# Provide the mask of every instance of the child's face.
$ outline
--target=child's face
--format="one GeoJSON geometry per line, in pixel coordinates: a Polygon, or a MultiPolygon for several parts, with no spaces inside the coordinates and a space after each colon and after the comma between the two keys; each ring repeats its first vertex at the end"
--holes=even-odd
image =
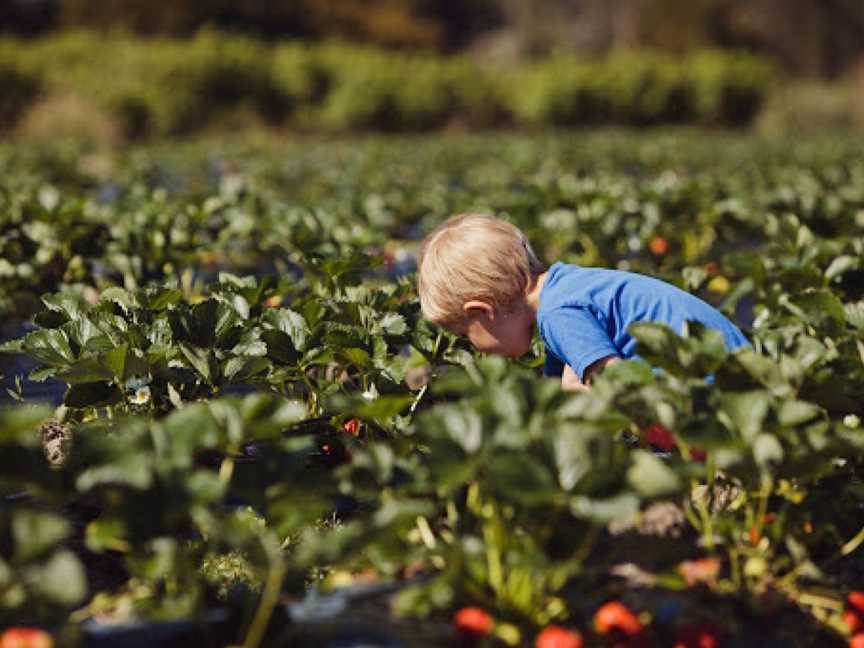
{"type": "Polygon", "coordinates": [[[455,333],[467,337],[474,347],[480,352],[513,357],[522,356],[530,350],[532,340],[534,321],[533,312],[522,309],[509,312],[480,312],[473,315],[455,333]]]}

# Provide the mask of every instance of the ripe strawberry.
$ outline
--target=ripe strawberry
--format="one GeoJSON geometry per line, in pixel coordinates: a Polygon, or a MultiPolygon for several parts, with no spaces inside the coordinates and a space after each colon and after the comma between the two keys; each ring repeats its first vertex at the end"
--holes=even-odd
{"type": "Polygon", "coordinates": [[[638,635],[642,630],[642,625],[636,616],[631,610],[621,603],[617,601],[610,601],[599,608],[594,616],[594,623],[596,632],[601,635],[606,635],[616,630],[625,635],[631,637],[638,635]]]}
{"type": "Polygon", "coordinates": [[[693,461],[700,463],[704,463],[707,458],[707,451],[697,448],[690,448],[690,456],[693,461]]]}
{"type": "Polygon", "coordinates": [[[845,625],[849,628],[850,632],[855,633],[863,629],[864,629],[864,620],[859,612],[848,608],[842,612],[842,619],[845,625]]]}
{"type": "Polygon", "coordinates": [[[352,418],[343,423],[343,431],[354,436],[358,435],[359,424],[357,418],[352,418]]]}
{"type": "Polygon", "coordinates": [[[465,607],[457,611],[454,617],[454,624],[458,632],[462,635],[471,638],[478,638],[489,635],[493,631],[495,623],[494,618],[483,609],[476,607],[465,607]]]}
{"type": "Polygon", "coordinates": [[[848,644],[849,648],[864,648],[864,633],[859,633],[851,637],[848,644]]]}
{"type": "Polygon", "coordinates": [[[847,596],[847,602],[850,607],[864,614],[864,592],[860,591],[850,591],[847,596]]]}
{"type": "Polygon", "coordinates": [[[711,626],[687,624],[680,627],[676,635],[676,640],[672,648],[717,648],[720,644],[719,631],[711,626]]]}
{"type": "Polygon", "coordinates": [[[555,625],[549,625],[537,637],[535,643],[535,648],[583,648],[583,642],[581,634],[577,631],[571,631],[555,625]]]}
{"type": "Polygon", "coordinates": [[[0,648],[53,648],[54,643],[51,635],[41,629],[28,627],[12,627],[5,630],[0,637],[0,648]]]}
{"type": "Polygon", "coordinates": [[[663,256],[668,252],[669,244],[665,238],[660,236],[654,236],[649,243],[649,251],[656,256],[663,256]]]}
{"type": "Polygon", "coordinates": [[[652,445],[664,451],[669,452],[675,447],[675,435],[669,430],[662,425],[654,423],[643,429],[643,435],[646,441],[652,445]]]}

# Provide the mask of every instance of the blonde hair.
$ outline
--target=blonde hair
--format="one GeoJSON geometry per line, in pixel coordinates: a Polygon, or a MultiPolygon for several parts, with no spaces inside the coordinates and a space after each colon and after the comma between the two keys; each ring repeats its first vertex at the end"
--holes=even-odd
{"type": "Polygon", "coordinates": [[[428,235],[421,244],[418,261],[418,287],[423,315],[427,320],[445,327],[453,327],[465,321],[464,303],[474,300],[484,301],[497,308],[507,308],[516,298],[525,293],[532,280],[545,269],[518,228],[492,216],[477,214],[463,214],[452,217],[428,235]]]}

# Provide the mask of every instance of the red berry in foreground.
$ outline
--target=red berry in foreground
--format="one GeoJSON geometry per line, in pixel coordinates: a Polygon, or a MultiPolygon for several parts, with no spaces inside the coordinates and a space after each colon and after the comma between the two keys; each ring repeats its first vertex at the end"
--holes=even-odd
{"type": "Polygon", "coordinates": [[[662,425],[658,424],[651,424],[643,430],[643,435],[645,440],[652,445],[665,451],[671,451],[675,446],[675,435],[669,430],[662,425]]]}
{"type": "Polygon", "coordinates": [[[619,632],[627,636],[634,636],[638,634],[642,631],[642,625],[636,616],[631,610],[621,603],[617,601],[612,601],[605,604],[598,609],[594,616],[594,621],[595,629],[598,634],[605,635],[617,630],[619,632]]]}
{"type": "Polygon", "coordinates": [[[858,633],[853,636],[849,641],[849,648],[864,648],[864,633],[858,633]]]}
{"type": "Polygon", "coordinates": [[[864,629],[864,620],[858,611],[850,609],[846,609],[842,614],[842,619],[845,625],[849,628],[850,632],[854,633],[864,629]]]}
{"type": "Polygon", "coordinates": [[[719,632],[715,629],[708,626],[687,625],[683,625],[678,630],[673,648],[716,648],[720,645],[719,632]]]}
{"type": "Polygon", "coordinates": [[[462,634],[477,637],[489,635],[493,630],[495,624],[493,617],[484,610],[476,607],[466,607],[457,611],[454,617],[454,624],[457,630],[462,634]]]}
{"type": "Polygon", "coordinates": [[[847,602],[849,606],[862,613],[864,613],[864,592],[860,591],[851,591],[847,596],[847,602]]]}
{"type": "Polygon", "coordinates": [[[692,460],[698,463],[705,463],[707,456],[707,451],[697,448],[690,448],[690,456],[692,460]]]}
{"type": "Polygon", "coordinates": [[[555,625],[550,625],[543,630],[537,637],[535,643],[535,648],[582,648],[583,642],[581,634],[575,631],[571,631],[555,625]]]}
{"type": "Polygon", "coordinates": [[[26,627],[12,627],[5,630],[0,637],[0,648],[52,648],[54,644],[51,635],[41,629],[26,627]]]}

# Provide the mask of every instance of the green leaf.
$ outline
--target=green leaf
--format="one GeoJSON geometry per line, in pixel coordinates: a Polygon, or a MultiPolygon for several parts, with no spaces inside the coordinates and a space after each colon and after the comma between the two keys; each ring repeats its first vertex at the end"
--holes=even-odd
{"type": "Polygon", "coordinates": [[[116,517],[106,517],[103,515],[88,524],[85,531],[85,543],[88,549],[95,552],[102,552],[109,549],[114,549],[119,545],[127,543],[127,528],[124,520],[116,517]]]}
{"type": "Polygon", "coordinates": [[[636,353],[653,365],[660,367],[676,375],[680,372],[681,367],[677,359],[680,339],[669,325],[653,322],[638,322],[630,325],[628,331],[637,340],[636,353]]]}
{"type": "Polygon", "coordinates": [[[404,317],[398,313],[388,312],[379,320],[378,325],[385,334],[394,335],[402,335],[407,331],[408,327],[404,317]]]}
{"type": "Polygon", "coordinates": [[[25,336],[24,336],[8,341],[0,345],[0,353],[20,353],[24,351],[24,342],[25,336]]]}
{"type": "Polygon", "coordinates": [[[305,321],[301,315],[289,309],[283,308],[278,309],[270,309],[261,317],[263,321],[278,330],[288,335],[292,342],[295,349],[302,352],[305,349],[309,331],[305,321]]]}
{"type": "Polygon", "coordinates": [[[585,496],[576,496],[570,499],[570,511],[576,517],[588,520],[596,524],[607,524],[613,521],[633,518],[639,511],[639,498],[632,494],[623,493],[607,498],[593,498],[585,496]]]}
{"type": "Polygon", "coordinates": [[[457,443],[468,454],[473,454],[480,449],[483,439],[483,423],[478,413],[469,407],[446,406],[434,411],[440,416],[450,439],[457,443]]]}
{"type": "Polygon", "coordinates": [[[783,449],[779,441],[775,436],[763,433],[758,435],[753,443],[753,455],[755,460],[759,465],[764,467],[772,463],[778,463],[782,462],[784,454],[783,449]]]}
{"type": "Polygon", "coordinates": [[[535,458],[524,453],[515,454],[511,453],[494,455],[487,468],[487,475],[493,486],[498,492],[515,501],[528,505],[548,505],[550,499],[556,492],[554,481],[546,467],[535,458]]]}
{"type": "Polygon", "coordinates": [[[738,393],[726,393],[722,395],[721,400],[722,412],[726,414],[733,429],[739,432],[744,439],[751,440],[760,432],[771,403],[770,393],[760,390],[738,393]]]}
{"type": "Polygon", "coordinates": [[[374,419],[380,421],[386,421],[402,412],[413,400],[412,395],[399,396],[395,395],[389,396],[381,396],[372,401],[362,403],[356,410],[357,414],[362,418],[374,419]]]}
{"type": "Polygon", "coordinates": [[[842,301],[832,292],[828,289],[809,289],[791,297],[780,299],[781,304],[808,323],[817,328],[827,327],[834,331],[846,322],[846,313],[842,301]]]}
{"type": "Polygon", "coordinates": [[[346,348],[341,350],[340,352],[348,361],[361,368],[366,366],[370,359],[370,354],[363,349],[354,347],[356,348],[346,348]]]}
{"type": "Polygon", "coordinates": [[[213,384],[217,372],[213,369],[216,368],[215,358],[210,350],[193,346],[186,343],[179,343],[178,347],[193,369],[209,383],[213,384]]]}
{"type": "Polygon", "coordinates": [[[56,372],[55,376],[59,379],[71,384],[78,384],[111,381],[114,377],[113,373],[109,370],[101,365],[96,359],[90,358],[86,358],[77,361],[74,365],[66,369],[56,372]]]}
{"type": "Polygon", "coordinates": [[[268,358],[281,365],[295,365],[299,359],[299,355],[290,336],[281,330],[274,329],[270,329],[262,332],[261,336],[266,346],[268,358]]]}
{"type": "Polygon", "coordinates": [[[162,287],[148,290],[147,292],[149,308],[155,311],[163,311],[169,307],[178,303],[183,299],[183,294],[179,289],[162,287]]]}
{"type": "Polygon", "coordinates": [[[601,375],[618,384],[633,385],[644,385],[654,381],[654,374],[650,365],[644,361],[638,360],[626,360],[614,363],[608,366],[602,371],[601,375]]]}
{"type": "Polygon", "coordinates": [[[588,441],[594,436],[592,431],[585,426],[569,423],[559,425],[553,439],[553,445],[559,483],[565,491],[570,491],[589,473],[592,465],[592,456],[587,447],[588,441]]]}
{"type": "Polygon", "coordinates": [[[128,351],[129,347],[127,342],[119,345],[107,353],[102,358],[102,364],[111,372],[113,376],[122,381],[126,379],[125,371],[128,351]]]}
{"type": "Polygon", "coordinates": [[[70,529],[70,524],[62,517],[58,515],[25,510],[14,512],[12,520],[12,531],[15,542],[15,560],[21,562],[27,562],[43,553],[68,536],[70,529]]]}
{"type": "Polygon", "coordinates": [[[24,339],[24,351],[41,363],[53,366],[63,366],[72,363],[75,359],[66,333],[58,329],[44,329],[30,332],[24,339]]]}
{"type": "Polygon", "coordinates": [[[84,300],[83,296],[77,293],[64,292],[51,295],[45,295],[41,298],[46,307],[56,312],[62,313],[68,321],[74,321],[82,318],[91,306],[84,300]]]}
{"type": "Polygon", "coordinates": [[[109,287],[101,292],[100,297],[100,301],[109,301],[120,305],[123,310],[128,313],[134,308],[139,306],[138,302],[132,293],[124,289],[117,287],[109,287]]]}
{"type": "Polygon", "coordinates": [[[249,380],[267,372],[271,365],[270,361],[266,358],[256,357],[236,357],[228,360],[225,364],[223,370],[224,377],[228,380],[240,382],[249,380]]]}
{"type": "Polygon", "coordinates": [[[633,463],[627,471],[627,481],[636,492],[645,497],[656,497],[673,493],[680,490],[682,483],[677,474],[662,460],[651,453],[643,450],[633,450],[633,463]]]}
{"type": "Polygon", "coordinates": [[[66,606],[74,606],[83,600],[87,591],[85,571],[77,558],[71,551],[62,550],[57,552],[46,562],[34,567],[29,568],[26,572],[34,590],[55,603],[66,606]]]}
{"type": "Polygon", "coordinates": [[[211,471],[199,470],[195,470],[186,480],[186,488],[192,497],[194,502],[206,504],[220,500],[225,494],[227,487],[227,482],[219,478],[219,475],[211,471]]]}
{"type": "MultiPolygon", "coordinates": [[[[844,309],[845,307],[847,321],[854,327],[859,330],[864,330],[864,301],[859,301],[857,302],[845,304],[844,309]]],[[[0,347],[0,351],[2,351],[2,347],[0,347]]]]}
{"type": "Polygon", "coordinates": [[[795,400],[782,402],[777,410],[778,420],[781,426],[788,427],[794,427],[810,421],[821,415],[821,408],[814,404],[805,401],[795,400]]]}
{"type": "Polygon", "coordinates": [[[858,268],[860,264],[859,258],[851,255],[842,255],[833,259],[833,260],[825,270],[825,278],[830,281],[851,270],[854,270],[858,268]]]}
{"type": "Polygon", "coordinates": [[[87,468],[79,474],[76,480],[76,487],[79,492],[86,492],[104,484],[124,484],[139,490],[143,490],[151,487],[153,476],[151,470],[151,464],[152,458],[149,454],[137,452],[119,458],[111,463],[87,468]]]}

